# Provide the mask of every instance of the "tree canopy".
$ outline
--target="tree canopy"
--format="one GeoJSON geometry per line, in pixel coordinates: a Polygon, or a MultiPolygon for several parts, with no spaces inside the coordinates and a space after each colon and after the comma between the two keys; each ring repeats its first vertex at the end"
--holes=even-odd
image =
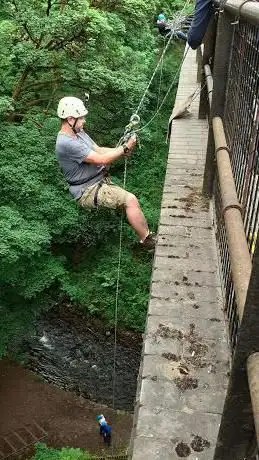
{"type": "MultiPolygon", "coordinates": [[[[67,297],[86,306],[93,314],[98,310],[93,294],[104,295],[102,290],[114,285],[110,267],[115,259],[114,239],[118,233],[118,214],[113,212],[81,210],[71,198],[55,158],[55,140],[59,127],[59,121],[56,117],[56,107],[59,99],[65,95],[72,95],[82,98],[90,92],[89,113],[87,121],[87,130],[100,145],[114,145],[122,133],[144,90],[157,61],[159,53],[159,40],[154,31],[154,17],[162,6],[158,0],[21,0],[1,0],[0,5],[0,145],[1,149],[0,172],[1,191],[0,222],[0,249],[1,327],[0,356],[5,354],[10,340],[28,330],[39,311],[50,308],[61,298],[67,297]],[[83,264],[90,266],[96,283],[88,277],[87,286],[78,283],[79,272],[75,267],[75,249],[80,252],[80,261],[84,252],[83,264]],[[105,260],[100,261],[99,272],[92,268],[100,246],[109,261],[105,267],[105,260]]],[[[141,186],[136,181],[136,170],[139,179],[144,181],[154,173],[161,182],[157,187],[153,184],[153,197],[161,189],[164,171],[158,151],[156,155],[157,171],[145,170],[145,166],[150,169],[149,152],[145,152],[133,158],[130,179],[134,191],[140,192],[142,201],[152,222],[157,222],[159,203],[155,212],[151,205],[150,198],[143,181],[141,186]]],[[[142,257],[139,267],[135,269],[133,259],[127,269],[129,278],[139,270],[143,274],[147,287],[151,268],[150,258],[142,257]]],[[[132,299],[136,306],[143,303],[143,290],[142,285],[137,289],[131,287],[132,299]]],[[[141,114],[144,118],[156,100],[151,88],[141,114]]],[[[177,64],[182,48],[177,45],[173,60],[164,75],[165,83],[171,76],[173,61],[177,64]]],[[[174,8],[180,8],[183,1],[163,2],[169,12],[174,8]]],[[[128,319],[124,325],[133,327],[134,316],[128,311],[128,319]]],[[[147,147],[151,147],[150,131],[144,135],[147,147]]],[[[120,162],[114,169],[115,177],[121,170],[120,162]]],[[[143,325],[143,313],[136,327],[140,329],[143,325]]],[[[127,252],[127,258],[132,258],[131,253],[127,252]]]]}

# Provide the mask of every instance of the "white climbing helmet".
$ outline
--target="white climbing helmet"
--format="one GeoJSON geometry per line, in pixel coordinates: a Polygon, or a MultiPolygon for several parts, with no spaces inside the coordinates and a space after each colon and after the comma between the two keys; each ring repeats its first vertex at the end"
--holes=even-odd
{"type": "Polygon", "coordinates": [[[78,98],[74,97],[63,97],[59,102],[57,110],[57,114],[59,118],[64,119],[71,117],[78,118],[87,115],[88,111],[85,106],[83,102],[83,101],[78,98]]]}

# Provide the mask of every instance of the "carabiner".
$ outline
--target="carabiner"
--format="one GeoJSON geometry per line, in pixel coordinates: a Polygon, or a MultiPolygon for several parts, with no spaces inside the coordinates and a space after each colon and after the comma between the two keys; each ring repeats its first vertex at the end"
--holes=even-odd
{"type": "Polygon", "coordinates": [[[134,125],[134,127],[138,125],[140,123],[140,119],[139,115],[135,114],[133,114],[130,119],[130,126],[131,124],[133,128],[134,125]]]}

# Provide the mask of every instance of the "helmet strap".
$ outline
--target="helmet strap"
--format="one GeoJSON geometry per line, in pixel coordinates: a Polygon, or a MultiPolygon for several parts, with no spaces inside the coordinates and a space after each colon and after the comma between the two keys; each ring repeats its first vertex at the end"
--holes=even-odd
{"type": "Polygon", "coordinates": [[[71,125],[68,121],[67,119],[67,122],[75,134],[77,134],[77,132],[75,128],[77,123],[77,119],[75,119],[75,121],[73,125],[71,125]]]}

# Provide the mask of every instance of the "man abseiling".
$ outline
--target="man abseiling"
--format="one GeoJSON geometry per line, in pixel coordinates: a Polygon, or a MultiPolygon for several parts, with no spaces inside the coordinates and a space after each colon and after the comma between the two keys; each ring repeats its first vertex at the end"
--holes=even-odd
{"type": "Polygon", "coordinates": [[[59,101],[57,112],[58,116],[61,120],[61,128],[58,134],[56,144],[56,155],[59,163],[63,171],[65,178],[69,185],[71,193],[81,206],[90,208],[103,207],[114,209],[121,208],[125,210],[127,217],[129,223],[135,231],[139,238],[141,246],[148,249],[154,249],[156,242],[155,236],[150,231],[146,220],[139,203],[135,195],[120,187],[112,183],[107,171],[107,167],[118,159],[122,157],[131,155],[136,144],[136,136],[132,136],[127,142],[122,145],[115,148],[103,147],[98,146],[83,129],[85,124],[85,118],[88,112],[83,102],[79,99],[75,97],[64,97],[59,101]]]}

